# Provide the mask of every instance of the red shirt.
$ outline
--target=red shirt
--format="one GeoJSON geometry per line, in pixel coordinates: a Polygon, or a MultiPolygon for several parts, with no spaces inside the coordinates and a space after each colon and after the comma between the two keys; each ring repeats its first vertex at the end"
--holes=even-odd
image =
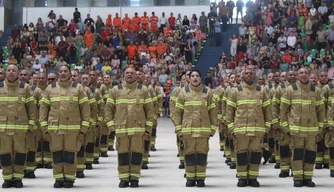
{"type": "Polygon", "coordinates": [[[105,30],[101,32],[101,36],[102,42],[104,42],[110,34],[111,33],[107,30],[105,30]]]}
{"type": "Polygon", "coordinates": [[[169,26],[174,27],[175,25],[175,19],[176,21],[175,17],[169,17],[168,20],[169,26]]]}

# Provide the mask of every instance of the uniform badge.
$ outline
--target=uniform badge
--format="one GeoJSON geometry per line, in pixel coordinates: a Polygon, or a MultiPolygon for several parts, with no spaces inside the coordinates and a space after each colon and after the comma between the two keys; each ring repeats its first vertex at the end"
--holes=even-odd
{"type": "Polygon", "coordinates": [[[92,92],[90,93],[90,97],[93,97],[94,96],[92,92]]]}
{"type": "Polygon", "coordinates": [[[29,92],[32,96],[33,94],[33,90],[30,90],[29,92]]]}

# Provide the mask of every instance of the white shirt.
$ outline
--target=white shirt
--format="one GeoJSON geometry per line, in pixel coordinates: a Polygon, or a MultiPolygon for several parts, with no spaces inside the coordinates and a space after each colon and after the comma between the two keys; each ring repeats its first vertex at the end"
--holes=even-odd
{"type": "Polygon", "coordinates": [[[310,10],[310,14],[313,16],[314,16],[317,10],[315,8],[311,8],[310,10]]]}
{"type": "Polygon", "coordinates": [[[285,36],[281,37],[281,35],[277,40],[278,44],[280,48],[286,48],[286,44],[287,38],[285,36]],[[279,41],[281,41],[286,41],[283,43],[279,41]]]}
{"type": "Polygon", "coordinates": [[[287,41],[288,46],[294,47],[296,43],[296,37],[294,36],[288,36],[287,41]]]}
{"type": "Polygon", "coordinates": [[[160,17],[159,21],[160,25],[166,25],[168,20],[167,19],[166,17],[160,17]]]}

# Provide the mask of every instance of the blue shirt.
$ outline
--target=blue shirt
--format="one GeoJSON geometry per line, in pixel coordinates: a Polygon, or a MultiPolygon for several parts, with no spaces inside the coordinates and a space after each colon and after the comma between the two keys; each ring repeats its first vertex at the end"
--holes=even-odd
{"type": "Polygon", "coordinates": [[[221,33],[221,29],[220,24],[217,20],[214,27],[215,33],[221,33]]]}

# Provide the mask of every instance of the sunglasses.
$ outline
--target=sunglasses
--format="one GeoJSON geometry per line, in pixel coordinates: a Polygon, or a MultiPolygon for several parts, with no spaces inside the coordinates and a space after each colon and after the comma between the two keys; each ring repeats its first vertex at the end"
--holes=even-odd
{"type": "Polygon", "coordinates": [[[48,78],[48,81],[53,81],[57,78],[48,78]]]}

